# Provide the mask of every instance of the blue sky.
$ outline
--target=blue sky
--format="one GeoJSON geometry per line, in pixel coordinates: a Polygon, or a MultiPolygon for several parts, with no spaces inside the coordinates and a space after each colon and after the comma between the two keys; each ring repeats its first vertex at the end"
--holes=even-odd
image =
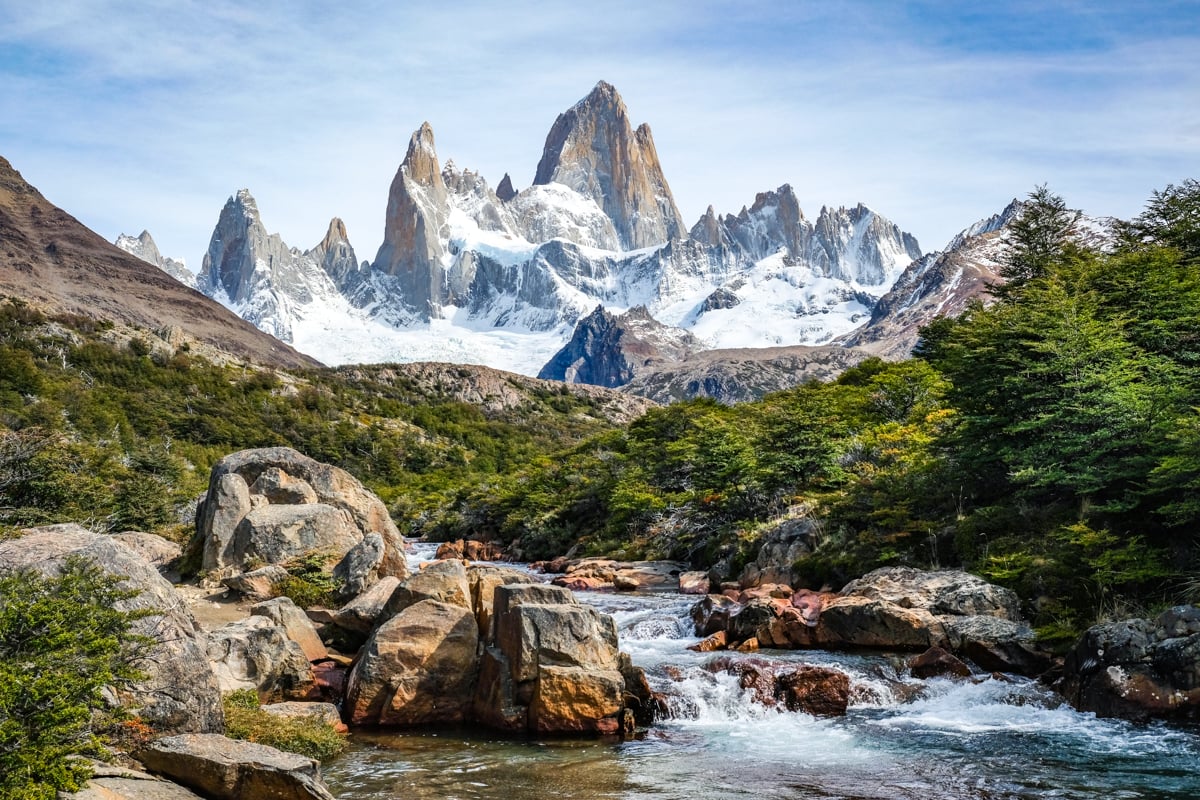
{"type": "Polygon", "coordinates": [[[720,212],[736,212],[759,192],[790,182],[810,217],[823,206],[865,203],[917,235],[925,250],[941,248],[954,233],[1043,182],[1090,214],[1134,215],[1153,189],[1200,174],[1200,0],[1181,2],[704,2],[346,2],[343,7],[304,1],[75,0],[0,0],[0,152],[47,196],[108,239],[149,228],[163,252],[198,268],[222,204],[239,187],[253,191],[268,228],[301,249],[316,245],[333,215],[343,217],[360,259],[373,259],[382,237],[387,190],[412,132],[426,119],[433,125],[440,159],[480,171],[494,187],[507,170],[518,189],[529,184],[553,119],[603,79],[619,88],[635,122],[649,122],[669,183],[689,225],[711,204],[720,212]]]}

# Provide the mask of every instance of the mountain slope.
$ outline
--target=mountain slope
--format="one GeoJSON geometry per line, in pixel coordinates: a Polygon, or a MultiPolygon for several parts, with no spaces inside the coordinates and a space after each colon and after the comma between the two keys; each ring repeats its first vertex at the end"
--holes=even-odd
{"type": "Polygon", "coordinates": [[[46,199],[0,156],[0,292],[58,312],[67,312],[156,330],[177,327],[187,335],[239,357],[264,365],[293,367],[314,366],[318,362],[261,331],[203,295],[184,286],[167,273],[112,245],[46,199]]]}

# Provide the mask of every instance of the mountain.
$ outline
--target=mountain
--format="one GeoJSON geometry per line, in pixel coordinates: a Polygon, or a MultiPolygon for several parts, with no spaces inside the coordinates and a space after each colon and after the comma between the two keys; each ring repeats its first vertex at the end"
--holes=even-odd
{"type": "Polygon", "coordinates": [[[115,242],[115,246],[159,268],[189,288],[196,289],[196,275],[188,269],[184,261],[163,257],[149,232],[144,229],[138,237],[134,237],[121,233],[115,242]]]}
{"type": "Polygon", "coordinates": [[[762,193],[738,213],[718,215],[713,208],[689,230],[681,219],[647,125],[635,126],[615,87],[601,81],[581,100],[556,118],[548,133],[532,185],[520,189],[506,173],[495,190],[482,175],[439,158],[432,127],[425,122],[412,135],[388,192],[383,241],[372,262],[354,265],[351,255],[334,268],[267,235],[249,193],[238,193],[221,212],[199,282],[200,289],[258,325],[328,363],[431,360],[477,363],[537,375],[571,338],[577,324],[600,306],[615,316],[641,306],[647,319],[691,333],[700,348],[735,348],[825,344],[866,322],[882,294],[921,252],[914,238],[866,206],[822,208],[815,219],[806,218],[790,185],[762,193]]]}
{"type": "Polygon", "coordinates": [[[348,240],[345,227],[340,219],[333,219],[322,242],[309,251],[302,252],[285,244],[278,234],[269,234],[261,220],[256,202],[248,190],[243,189],[230,198],[222,210],[197,280],[198,289],[234,311],[263,330],[286,342],[293,342],[293,324],[305,319],[308,312],[320,306],[319,300],[334,301],[341,296],[337,286],[359,269],[353,249],[348,240]]]}
{"type": "Polygon", "coordinates": [[[1008,249],[1009,226],[1019,215],[1023,204],[1014,199],[1002,212],[980,221],[957,234],[942,251],[930,253],[914,261],[879,300],[866,324],[853,332],[837,339],[835,343],[850,347],[859,347],[884,358],[903,358],[908,356],[919,340],[919,328],[939,316],[959,316],[973,299],[986,298],[988,286],[1001,282],[999,271],[1008,249]]]}
{"type": "Polygon", "coordinates": [[[561,184],[596,202],[613,222],[621,249],[630,250],[656,246],[686,236],[685,226],[664,177],[648,124],[644,124],[633,130],[624,102],[611,84],[601,81],[587,96],[557,118],[547,137],[542,157],[537,167],[534,185],[561,184]]]}
{"type": "Polygon", "coordinates": [[[538,378],[616,388],[627,384],[638,375],[651,370],[660,362],[676,362],[704,349],[702,343],[685,330],[666,326],[653,319],[644,306],[638,306],[621,315],[615,315],[598,306],[593,312],[578,323],[570,341],[539,371],[538,378]]]}
{"type": "Polygon", "coordinates": [[[241,359],[272,366],[295,367],[317,366],[317,362],[254,327],[203,295],[181,284],[162,270],[104,240],[66,212],[49,202],[15,170],[7,160],[0,156],[0,292],[53,312],[71,314],[159,331],[178,329],[179,333],[241,359]]]}

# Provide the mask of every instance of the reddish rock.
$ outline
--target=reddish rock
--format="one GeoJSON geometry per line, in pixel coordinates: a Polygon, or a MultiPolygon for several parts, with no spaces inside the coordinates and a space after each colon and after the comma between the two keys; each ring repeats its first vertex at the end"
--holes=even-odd
{"type": "Polygon", "coordinates": [[[909,663],[909,669],[913,677],[924,679],[935,677],[957,677],[964,678],[970,676],[971,671],[967,664],[942,648],[938,647],[931,647],[923,653],[913,658],[909,663]]]}
{"type": "Polygon", "coordinates": [[[741,593],[740,602],[747,602],[754,599],[789,599],[793,596],[793,592],[791,588],[785,585],[779,584],[762,584],[762,585],[746,589],[741,593]]]}
{"type": "Polygon", "coordinates": [[[599,590],[612,588],[612,583],[595,577],[576,577],[567,575],[563,575],[551,580],[553,585],[560,586],[575,591],[599,590]]]}
{"type": "Polygon", "coordinates": [[[797,669],[777,674],[775,682],[775,696],[789,711],[799,711],[816,716],[840,716],[845,714],[849,702],[850,680],[846,674],[837,670],[824,667],[806,665],[797,669]]]}
{"type": "Polygon", "coordinates": [[[340,664],[334,661],[324,661],[312,665],[312,672],[317,692],[321,700],[331,703],[338,704],[344,699],[347,679],[350,671],[348,666],[340,664]]]}
{"type": "Polygon", "coordinates": [[[681,594],[698,595],[705,595],[709,594],[710,588],[710,582],[707,573],[699,571],[682,572],[679,578],[679,591],[681,594]]]}

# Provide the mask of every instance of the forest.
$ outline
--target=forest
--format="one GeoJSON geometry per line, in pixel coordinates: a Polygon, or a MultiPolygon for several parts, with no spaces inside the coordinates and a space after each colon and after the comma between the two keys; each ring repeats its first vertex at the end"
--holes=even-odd
{"type": "Polygon", "coordinates": [[[286,444],[348,470],[383,497],[406,536],[492,538],[528,560],[567,553],[682,559],[702,569],[721,562],[732,571],[753,555],[757,541],[777,519],[805,515],[819,522],[818,546],[797,565],[812,589],[841,584],[877,566],[963,567],[1018,591],[1046,643],[1065,643],[1094,620],[1140,613],[1200,595],[1197,536],[1200,508],[1200,182],[1189,180],[1154,193],[1139,216],[1096,230],[1045,187],[1032,192],[1010,234],[1011,253],[990,296],[958,318],[932,321],[909,361],[866,360],[831,382],[807,384],[733,407],[702,398],[653,409],[626,426],[607,421],[578,396],[546,390],[519,409],[490,413],[366,371],[313,370],[288,373],[212,363],[180,347],[169,353],[136,336],[121,343],[103,322],[72,316],[49,317],[10,298],[0,306],[0,529],[70,520],[102,530],[144,529],[185,539],[193,506],[216,459],[239,448],[286,444]]]}

